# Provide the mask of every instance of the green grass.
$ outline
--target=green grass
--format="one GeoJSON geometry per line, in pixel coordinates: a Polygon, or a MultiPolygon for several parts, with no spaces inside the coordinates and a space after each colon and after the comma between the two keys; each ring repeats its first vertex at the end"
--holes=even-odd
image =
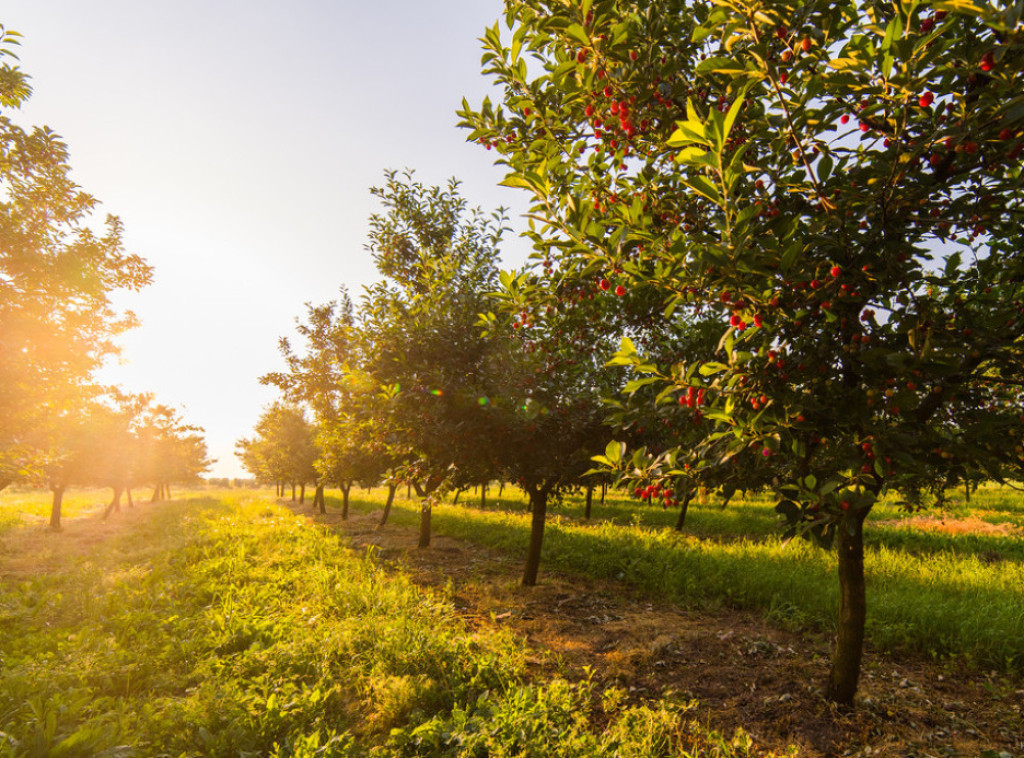
{"type": "Polygon", "coordinates": [[[347,550],[338,538],[298,518],[263,495],[234,492],[195,497],[147,508],[146,519],[79,556],[69,549],[59,573],[0,579],[0,756],[441,756],[735,756],[756,754],[743,734],[729,741],[696,725],[692,704],[664,700],[630,705],[621,690],[599,691],[588,682],[527,682],[522,644],[496,628],[469,632],[447,597],[422,590],[403,577],[347,550]]]}
{"type": "MultiPolygon", "coordinates": [[[[798,539],[786,544],[779,538],[770,504],[745,501],[725,508],[692,506],[685,535],[673,532],[675,514],[611,498],[603,507],[595,503],[593,523],[581,521],[582,502],[571,498],[553,510],[546,533],[542,565],[574,573],[628,582],[657,597],[696,607],[712,609],[721,605],[758,610],[787,625],[832,630],[839,604],[835,556],[798,539]]],[[[952,656],[1002,670],[1024,673],[1024,557],[1020,538],[928,533],[900,525],[878,526],[867,524],[868,640],[876,648],[939,657],[952,656]]],[[[511,511],[443,505],[434,510],[433,526],[440,533],[525,555],[530,525],[522,503],[510,497],[511,511]]],[[[412,525],[418,522],[418,505],[399,500],[393,519],[412,525]]],[[[1024,513],[1024,503],[1002,494],[988,494],[1008,516],[1024,513]]],[[[355,498],[354,507],[365,510],[379,507],[379,496],[355,498]]],[[[879,508],[879,520],[891,518],[896,508],[889,503],[879,508]]]]}

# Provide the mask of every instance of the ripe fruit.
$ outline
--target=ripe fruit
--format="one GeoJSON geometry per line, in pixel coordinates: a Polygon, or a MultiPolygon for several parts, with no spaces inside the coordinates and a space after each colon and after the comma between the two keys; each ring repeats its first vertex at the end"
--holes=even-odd
{"type": "Polygon", "coordinates": [[[626,288],[620,284],[615,289],[615,294],[620,297],[626,295],[626,288]]]}
{"type": "Polygon", "coordinates": [[[587,58],[588,53],[586,49],[580,49],[577,54],[577,62],[581,64],[585,62],[587,58]]]}
{"type": "Polygon", "coordinates": [[[851,117],[847,114],[843,114],[840,119],[840,123],[844,125],[848,123],[850,118],[851,117]]]}
{"type": "Polygon", "coordinates": [[[611,285],[610,281],[606,278],[602,278],[599,282],[599,286],[601,290],[606,291],[610,289],[611,285]]]}
{"type": "Polygon", "coordinates": [[[812,42],[809,37],[805,37],[801,42],[801,48],[804,52],[809,52],[812,46],[812,42]]]}
{"type": "Polygon", "coordinates": [[[934,101],[934,95],[931,91],[926,91],[919,99],[919,105],[923,108],[927,108],[931,106],[934,101]]]}

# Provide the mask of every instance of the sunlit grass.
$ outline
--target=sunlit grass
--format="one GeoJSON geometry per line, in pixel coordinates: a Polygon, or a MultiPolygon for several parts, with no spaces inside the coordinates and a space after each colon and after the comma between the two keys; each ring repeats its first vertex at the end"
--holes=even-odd
{"type": "Polygon", "coordinates": [[[0,581],[0,755],[112,755],[365,757],[514,755],[605,756],[739,756],[756,754],[745,735],[727,741],[697,725],[692,704],[662,701],[630,706],[624,694],[600,712],[590,683],[526,682],[525,649],[509,632],[493,627],[469,631],[446,596],[425,591],[404,576],[348,551],[337,537],[297,517],[267,496],[238,491],[199,495],[145,507],[144,517],[69,561],[59,572],[0,581]]]}

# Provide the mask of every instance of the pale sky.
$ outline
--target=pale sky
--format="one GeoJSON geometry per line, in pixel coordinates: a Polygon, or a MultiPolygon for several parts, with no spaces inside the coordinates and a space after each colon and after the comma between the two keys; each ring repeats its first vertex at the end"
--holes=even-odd
{"type": "MultiPolygon", "coordinates": [[[[481,147],[467,143],[454,114],[464,96],[478,104],[489,86],[480,73],[480,35],[502,15],[502,0],[290,0],[177,0],[173,3],[132,0],[5,0],[0,23],[23,34],[19,65],[30,75],[35,94],[14,120],[23,126],[47,124],[69,143],[75,180],[125,222],[127,247],[155,267],[155,283],[138,295],[117,299],[135,311],[144,324],[123,339],[122,361],[100,377],[134,391],[153,391],[159,401],[179,408],[188,422],[204,426],[217,477],[243,475],[234,454],[234,440],[248,433],[275,391],[258,385],[259,375],[281,368],[277,338],[291,334],[305,303],[331,300],[343,283],[356,295],[377,276],[364,247],[368,216],[376,209],[368,187],[382,183],[385,168],[413,168],[422,182],[436,185],[455,175],[470,203],[490,210],[502,204],[522,212],[524,199],[515,191],[496,186],[504,174],[481,147]]],[[[522,263],[528,244],[512,236],[505,247],[508,267],[522,263]]]]}

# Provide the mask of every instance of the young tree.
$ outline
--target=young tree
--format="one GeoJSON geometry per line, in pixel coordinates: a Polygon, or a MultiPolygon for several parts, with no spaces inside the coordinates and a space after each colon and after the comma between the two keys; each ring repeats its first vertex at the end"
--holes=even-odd
{"type": "Polygon", "coordinates": [[[133,314],[116,312],[108,297],[114,289],[138,289],[150,282],[152,269],[140,258],[123,251],[121,222],[109,216],[101,233],[88,227],[98,202],[71,181],[67,146],[49,128],[21,129],[6,113],[21,106],[31,92],[26,75],[11,63],[18,34],[0,28],[0,129],[0,370],[0,489],[13,480],[39,472],[53,439],[61,434],[55,423],[77,402],[94,369],[117,348],[112,339],[135,323],[133,314]]]}
{"type": "MultiPolygon", "coordinates": [[[[977,474],[1000,480],[1021,465],[1024,270],[1021,163],[1024,116],[1024,36],[1020,5],[958,2],[789,3],[595,0],[578,3],[514,0],[506,5],[512,44],[503,45],[497,25],[486,33],[485,72],[504,86],[504,102],[461,111],[473,138],[495,148],[510,173],[505,183],[525,188],[535,199],[535,244],[567,271],[606,277],[615,287],[651,287],[660,294],[667,319],[698,312],[719,318],[719,342],[700,359],[655,362],[627,343],[617,360],[670,393],[704,392],[705,435],[693,449],[717,466],[744,455],[772,462],[779,511],[791,528],[838,547],[841,601],[829,696],[850,704],[856,691],[866,612],[862,536],[864,519],[884,492],[939,477],[949,484],[977,474]]],[[[743,483],[747,466],[733,466],[732,483],[743,483]]]]}

